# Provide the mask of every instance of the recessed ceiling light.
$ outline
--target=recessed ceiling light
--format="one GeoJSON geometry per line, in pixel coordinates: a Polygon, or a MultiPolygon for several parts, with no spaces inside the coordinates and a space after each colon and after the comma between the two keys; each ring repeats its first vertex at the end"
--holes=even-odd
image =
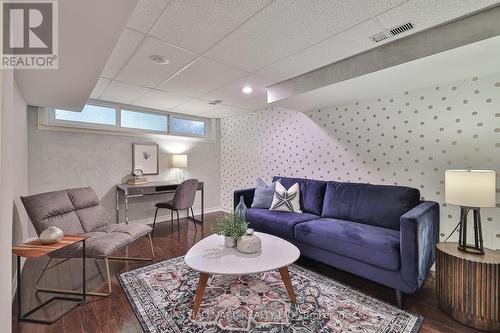
{"type": "Polygon", "coordinates": [[[157,64],[164,65],[169,64],[170,61],[166,59],[166,58],[160,55],[151,55],[149,58],[151,61],[157,64]]]}
{"type": "Polygon", "coordinates": [[[243,93],[248,94],[252,93],[253,89],[249,86],[245,86],[242,90],[243,93]]]}

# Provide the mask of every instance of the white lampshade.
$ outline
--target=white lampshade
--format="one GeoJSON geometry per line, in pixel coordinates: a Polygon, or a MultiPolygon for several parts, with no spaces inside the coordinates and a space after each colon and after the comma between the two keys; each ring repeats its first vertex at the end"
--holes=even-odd
{"type": "Polygon", "coordinates": [[[187,168],[187,155],[185,154],[175,154],[177,155],[172,155],[172,167],[175,168],[187,168]]]}
{"type": "Polygon", "coordinates": [[[495,207],[496,201],[496,175],[494,170],[447,170],[445,173],[445,200],[447,203],[467,207],[495,207]]]}

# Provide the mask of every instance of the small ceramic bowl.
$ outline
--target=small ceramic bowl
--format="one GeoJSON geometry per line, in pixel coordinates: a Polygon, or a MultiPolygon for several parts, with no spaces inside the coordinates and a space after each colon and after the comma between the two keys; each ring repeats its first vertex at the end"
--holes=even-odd
{"type": "Polygon", "coordinates": [[[40,241],[44,244],[48,244],[55,243],[61,240],[64,235],[63,231],[59,228],[55,227],[49,227],[42,232],[39,237],[40,241]]]}

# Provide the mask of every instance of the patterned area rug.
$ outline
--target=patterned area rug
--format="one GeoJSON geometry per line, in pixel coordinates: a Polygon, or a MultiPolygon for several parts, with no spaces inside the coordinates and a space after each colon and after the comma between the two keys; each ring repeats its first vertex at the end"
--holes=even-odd
{"type": "Polygon", "coordinates": [[[418,332],[423,318],[363,294],[329,278],[295,265],[289,267],[292,283],[297,296],[297,307],[292,306],[278,271],[246,276],[210,276],[197,320],[192,320],[190,316],[198,281],[198,273],[186,266],[182,256],[117,275],[119,280],[145,332],[197,332],[201,333],[218,332],[316,332],[411,333],[418,332]]]}

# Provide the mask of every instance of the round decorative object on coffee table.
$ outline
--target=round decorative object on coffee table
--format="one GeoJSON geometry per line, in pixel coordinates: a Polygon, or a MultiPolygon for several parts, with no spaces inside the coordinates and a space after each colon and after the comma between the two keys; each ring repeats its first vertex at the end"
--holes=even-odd
{"type": "Polygon", "coordinates": [[[242,253],[235,248],[229,248],[224,246],[224,238],[215,234],[201,240],[190,249],[185,256],[184,260],[189,267],[200,272],[199,284],[195,297],[193,309],[193,319],[197,315],[208,279],[208,274],[233,275],[246,275],[278,270],[280,273],[286,289],[292,303],[296,303],[295,294],[293,290],[288,271],[288,266],[294,263],[300,257],[300,251],[296,246],[285,240],[265,233],[255,232],[255,235],[259,237],[261,241],[261,251],[251,254],[242,253]]]}
{"type": "Polygon", "coordinates": [[[237,245],[237,250],[243,253],[247,253],[249,254],[256,253],[260,251],[261,251],[261,241],[259,237],[254,234],[254,230],[252,229],[247,229],[245,235],[244,235],[238,240],[237,245]]]}
{"type": "Polygon", "coordinates": [[[485,255],[476,255],[459,251],[457,243],[438,243],[437,247],[436,270],[436,293],[440,309],[454,319],[470,327],[481,330],[495,332],[500,332],[500,302],[499,298],[500,290],[500,251],[485,249],[485,255]]]}

